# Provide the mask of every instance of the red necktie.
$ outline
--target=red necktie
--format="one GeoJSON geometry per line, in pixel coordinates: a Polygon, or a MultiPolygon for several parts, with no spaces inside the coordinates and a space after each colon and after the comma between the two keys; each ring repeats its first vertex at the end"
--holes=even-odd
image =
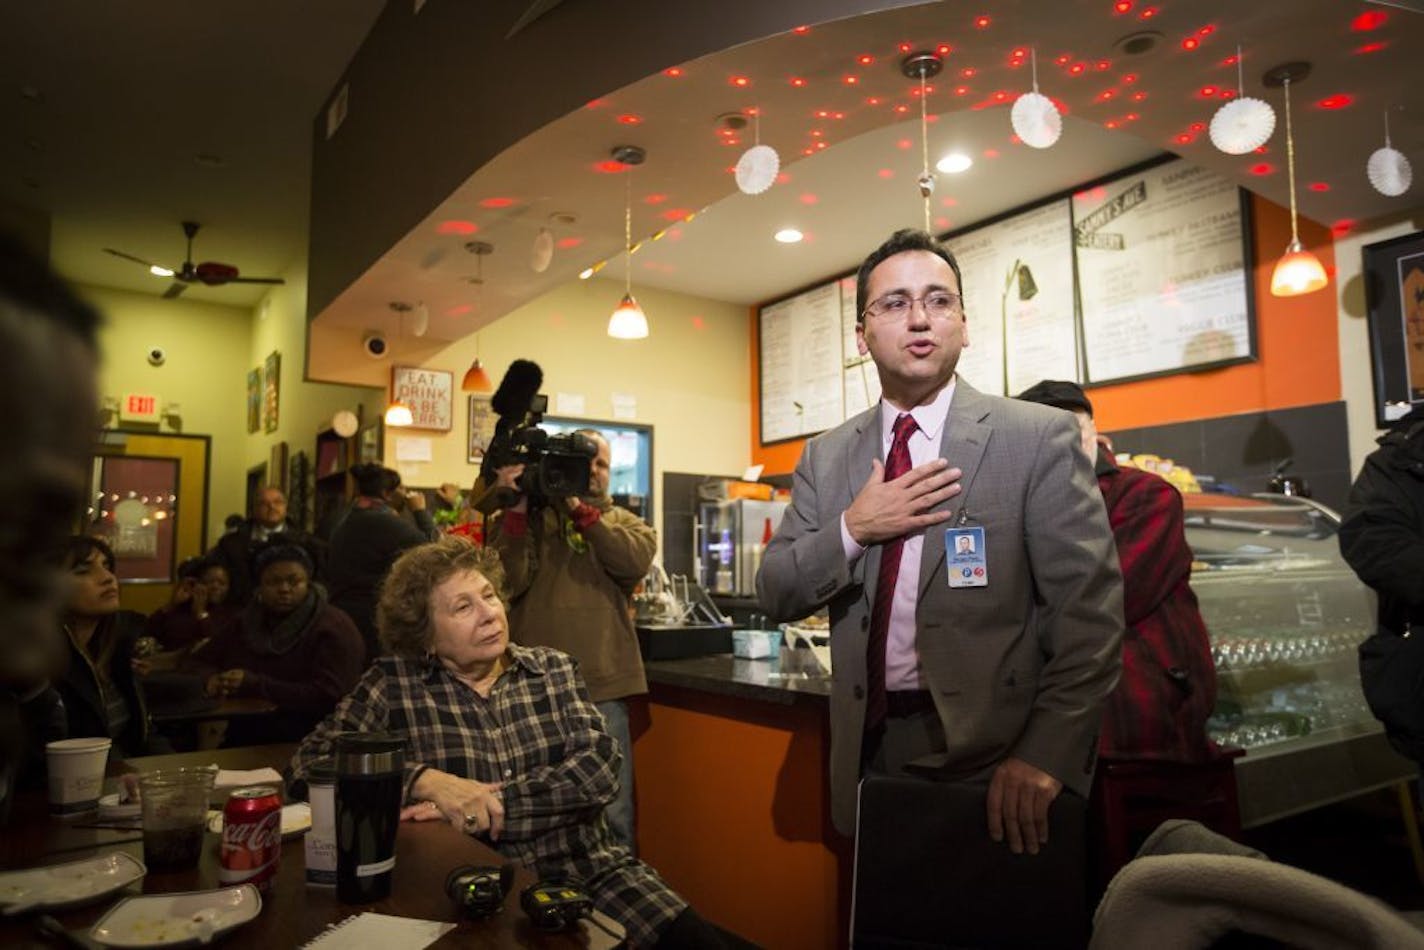
{"type": "MultiPolygon", "coordinates": [[[[905,539],[901,536],[883,544],[869,630],[866,661],[867,679],[867,703],[864,729],[869,733],[880,728],[886,716],[886,657],[890,617],[905,539]]],[[[910,414],[901,414],[894,423],[892,444],[885,463],[884,478],[888,482],[909,471],[912,467],[908,443],[910,436],[919,428],[910,414]]]]}

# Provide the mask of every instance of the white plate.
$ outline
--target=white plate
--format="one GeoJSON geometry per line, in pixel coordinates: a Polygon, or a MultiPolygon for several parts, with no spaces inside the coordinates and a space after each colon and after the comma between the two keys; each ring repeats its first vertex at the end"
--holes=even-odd
{"type": "Polygon", "coordinates": [[[249,883],[223,889],[125,898],[112,908],[91,929],[90,936],[104,946],[127,948],[146,948],[195,946],[211,942],[214,938],[254,919],[261,910],[261,898],[256,888],[249,883]]]}
{"type": "Polygon", "coordinates": [[[0,902],[6,915],[37,908],[58,909],[87,903],[112,893],[142,878],[147,873],[144,864],[123,852],[113,852],[92,858],[46,867],[0,874],[0,902]]]}
{"type": "MultiPolygon", "coordinates": [[[[281,815],[281,833],[283,838],[287,839],[301,835],[310,830],[312,823],[310,807],[308,803],[294,803],[283,807],[281,815]]],[[[216,834],[222,834],[224,821],[222,811],[213,810],[208,813],[208,830],[216,834]]]]}

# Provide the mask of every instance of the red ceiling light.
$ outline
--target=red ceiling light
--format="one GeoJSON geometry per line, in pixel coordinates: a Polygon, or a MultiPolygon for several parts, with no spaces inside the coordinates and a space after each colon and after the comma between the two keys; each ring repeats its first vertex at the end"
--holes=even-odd
{"type": "Polygon", "coordinates": [[[809,134],[813,137],[818,138],[822,137],[823,133],[820,129],[812,129],[809,134]]]}
{"type": "MultiPolygon", "coordinates": [[[[1012,49],[1011,57],[1015,59],[1024,59],[1028,54],[1027,49],[1022,47],[1012,49]]],[[[1066,63],[1068,57],[1064,55],[1063,59],[1066,63]]]]}
{"type": "Polygon", "coordinates": [[[913,145],[912,140],[907,138],[901,138],[896,143],[897,148],[904,150],[910,149],[913,145]]]}
{"type": "Polygon", "coordinates": [[[1340,219],[1332,223],[1331,227],[1332,235],[1336,237],[1342,237],[1349,234],[1354,228],[1357,222],[1352,219],[1340,219]]]}
{"type": "Polygon", "coordinates": [[[1351,20],[1350,29],[1356,32],[1368,32],[1379,28],[1387,22],[1389,16],[1383,11],[1371,10],[1360,14],[1351,20]]]}
{"type": "Polygon", "coordinates": [[[1317,107],[1328,110],[1338,110],[1352,105],[1354,101],[1354,97],[1347,94],[1333,94],[1316,102],[1317,107]]]}
{"type": "Polygon", "coordinates": [[[871,96],[866,99],[866,104],[873,107],[880,105],[882,100],[878,97],[871,96]]]}
{"type": "Polygon", "coordinates": [[[939,44],[936,48],[936,52],[941,56],[949,56],[952,52],[952,47],[948,44],[939,44]]]}
{"type": "Polygon", "coordinates": [[[680,222],[694,214],[691,210],[683,208],[674,208],[661,212],[660,217],[671,222],[680,222]]]}
{"type": "Polygon", "coordinates": [[[1208,25],[1201,27],[1197,32],[1199,36],[1204,37],[1208,36],[1214,33],[1216,29],[1215,25],[1209,23],[1208,25]]]}
{"type": "Polygon", "coordinates": [[[560,238],[555,242],[558,249],[567,250],[577,247],[583,243],[584,239],[580,237],[572,236],[560,238]]]}
{"type": "Polygon", "coordinates": [[[977,70],[973,67],[966,67],[961,70],[961,76],[964,78],[972,78],[977,74],[977,70]]]}
{"type": "Polygon", "coordinates": [[[828,143],[824,141],[819,141],[815,143],[815,147],[817,150],[826,148],[828,143]]]}
{"type": "Polygon", "coordinates": [[[807,85],[806,79],[799,77],[792,77],[788,80],[790,85],[796,88],[801,88],[807,85]]]}
{"type": "Polygon", "coordinates": [[[515,199],[506,197],[491,197],[482,200],[477,203],[482,207],[488,209],[500,209],[509,207],[516,203],[515,199]]]}
{"type": "Polygon", "coordinates": [[[799,196],[800,202],[805,205],[813,205],[817,204],[819,200],[818,196],[813,193],[804,193],[799,196]]]}
{"type": "Polygon", "coordinates": [[[1146,99],[1149,94],[1141,90],[1133,93],[1131,97],[1133,101],[1140,102],[1146,99]]]}
{"type": "Polygon", "coordinates": [[[857,57],[857,63],[863,66],[868,66],[874,64],[874,57],[869,54],[862,54],[857,57]]]}
{"type": "Polygon", "coordinates": [[[1189,144],[1194,140],[1192,135],[1185,133],[1175,136],[1175,141],[1179,144],[1189,144]]]}
{"type": "Polygon", "coordinates": [[[956,87],[954,91],[955,95],[962,96],[967,95],[970,91],[968,86],[960,86],[956,87]]]}
{"type": "Polygon", "coordinates": [[[1117,95],[1114,89],[1105,89],[1098,94],[1095,98],[1095,101],[1100,102],[1104,102],[1112,100],[1117,95]]]}
{"type": "Polygon", "coordinates": [[[1252,175],[1261,176],[1272,174],[1275,170],[1274,166],[1268,163],[1263,162],[1252,165],[1248,170],[1252,175]]]}
{"type": "Polygon", "coordinates": [[[944,207],[956,207],[958,204],[957,200],[953,197],[944,197],[941,201],[941,205],[944,207]]]}
{"type": "Polygon", "coordinates": [[[1221,66],[1226,67],[1234,66],[1240,61],[1240,57],[1235,54],[1227,57],[1222,61],[1221,66]]]}
{"type": "Polygon", "coordinates": [[[666,202],[668,198],[667,194],[657,193],[650,193],[642,199],[645,204],[654,205],[660,204],[666,202]]]}
{"type": "Polygon", "coordinates": [[[678,67],[671,67],[663,71],[665,75],[673,78],[677,78],[684,75],[684,71],[678,67]]]}
{"type": "Polygon", "coordinates": [[[1138,75],[1133,73],[1123,74],[1121,79],[1122,83],[1128,85],[1135,84],[1138,79],[1138,75]]]}
{"type": "Polygon", "coordinates": [[[1216,96],[1218,92],[1218,88],[1212,85],[1208,85],[1200,88],[1198,95],[1204,98],[1211,98],[1216,96]]]}
{"type": "Polygon", "coordinates": [[[843,77],[843,83],[847,85],[855,85],[859,82],[858,76],[851,74],[843,77]]]}
{"type": "Polygon", "coordinates": [[[1354,52],[1358,55],[1366,55],[1380,51],[1387,47],[1387,42],[1381,41],[1375,41],[1363,45],[1357,48],[1354,52]]]}
{"type": "Polygon", "coordinates": [[[1205,131],[1206,127],[1205,123],[1199,122],[1194,122],[1189,127],[1190,132],[1198,133],[1205,131]]]}
{"type": "Polygon", "coordinates": [[[613,159],[606,159],[593,165],[594,170],[600,173],[607,174],[615,174],[627,171],[630,166],[613,159]]]}
{"type": "Polygon", "coordinates": [[[989,148],[984,150],[982,154],[985,158],[992,159],[1000,156],[1000,153],[997,149],[989,148]]]}
{"type": "Polygon", "coordinates": [[[805,35],[812,29],[807,25],[801,25],[793,28],[792,32],[797,35],[805,35]]]}
{"type": "Polygon", "coordinates": [[[1109,69],[1111,64],[1109,60],[1100,60],[1095,63],[1095,68],[1099,71],[1105,71],[1109,69]]]}
{"type": "Polygon", "coordinates": [[[630,125],[636,125],[642,122],[641,117],[635,114],[627,113],[618,115],[617,119],[621,124],[630,125]]]}
{"type": "Polygon", "coordinates": [[[1118,123],[1114,120],[1109,120],[1104,123],[1105,127],[1110,130],[1114,130],[1118,128],[1118,123]]]}
{"type": "Polygon", "coordinates": [[[1200,47],[1200,40],[1194,36],[1190,36],[1183,39],[1180,44],[1182,49],[1188,51],[1194,51],[1200,47]]]}
{"type": "MultiPolygon", "coordinates": [[[[828,110],[818,110],[814,113],[817,118],[829,118],[830,114],[828,110]]],[[[812,134],[818,134],[817,132],[812,134]]]]}
{"type": "Polygon", "coordinates": [[[597,98],[587,102],[584,108],[595,109],[602,107],[607,104],[605,99],[597,98]]]}
{"type": "Polygon", "coordinates": [[[446,310],[444,315],[455,317],[464,315],[473,311],[473,305],[469,304],[458,304],[446,310]]]}
{"type": "Polygon", "coordinates": [[[887,180],[893,178],[895,173],[892,169],[886,168],[880,168],[877,173],[878,177],[884,180],[887,180]]]}
{"type": "Polygon", "coordinates": [[[904,104],[899,104],[894,107],[893,110],[894,112],[902,114],[908,112],[908,106],[904,104]]]}
{"type": "Polygon", "coordinates": [[[1118,0],[1113,4],[1114,14],[1124,14],[1130,12],[1133,6],[1133,0],[1118,0]]]}
{"type": "Polygon", "coordinates": [[[991,18],[985,15],[982,15],[975,18],[974,23],[975,27],[981,29],[988,28],[991,24],[991,18]]]}
{"type": "Polygon", "coordinates": [[[841,112],[836,112],[832,114],[832,118],[837,120],[841,120],[845,118],[845,113],[841,112]]]}
{"type": "Polygon", "coordinates": [[[1125,121],[1132,122],[1136,121],[1140,118],[1139,114],[1135,113],[1129,113],[1124,117],[1125,121]]]}
{"type": "Polygon", "coordinates": [[[1312,192],[1322,193],[1330,191],[1330,185],[1325,182],[1320,182],[1319,181],[1309,183],[1308,187],[1312,192]]]}
{"type": "Polygon", "coordinates": [[[735,75],[729,78],[729,84],[741,88],[749,86],[752,83],[748,77],[737,75],[735,75]]]}
{"type": "Polygon", "coordinates": [[[791,181],[791,177],[788,172],[783,170],[778,173],[775,178],[775,183],[780,184],[785,184],[791,181]]]}
{"type": "Polygon", "coordinates": [[[1082,62],[1078,62],[1069,67],[1068,71],[1070,75],[1077,76],[1082,74],[1086,68],[1086,64],[1082,62]]]}
{"type": "Polygon", "coordinates": [[[1156,16],[1159,11],[1157,7],[1149,7],[1142,10],[1139,14],[1139,18],[1143,20],[1148,20],[1156,16]]]}
{"type": "Polygon", "coordinates": [[[948,229],[950,226],[950,221],[947,217],[941,216],[936,216],[934,219],[934,223],[936,227],[942,230],[948,229]]]}
{"type": "Polygon", "coordinates": [[[904,53],[909,53],[912,49],[912,45],[907,42],[901,42],[898,46],[899,52],[904,53]]]}
{"type": "Polygon", "coordinates": [[[1237,94],[1236,90],[1228,89],[1222,89],[1218,94],[1220,99],[1228,100],[1234,98],[1237,94]]]}
{"type": "Polygon", "coordinates": [[[439,223],[436,228],[437,233],[443,235],[472,235],[478,231],[478,226],[473,222],[466,220],[446,220],[439,223]]]}

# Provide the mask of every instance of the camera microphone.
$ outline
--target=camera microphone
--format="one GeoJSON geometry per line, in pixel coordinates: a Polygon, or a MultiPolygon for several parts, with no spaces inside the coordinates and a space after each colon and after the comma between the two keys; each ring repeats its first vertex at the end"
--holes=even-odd
{"type": "Polygon", "coordinates": [[[518,417],[515,421],[521,421],[528,411],[543,382],[543,374],[541,368],[531,360],[517,359],[512,362],[491,398],[491,409],[498,417],[518,417]]]}

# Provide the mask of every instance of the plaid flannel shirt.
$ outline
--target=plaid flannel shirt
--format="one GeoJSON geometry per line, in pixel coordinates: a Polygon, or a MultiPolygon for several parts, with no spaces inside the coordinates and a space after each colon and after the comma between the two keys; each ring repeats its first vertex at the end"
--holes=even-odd
{"type": "Polygon", "coordinates": [[[612,838],[602,811],[618,790],[619,751],[587,693],[572,657],[548,648],[526,648],[510,644],[509,665],[485,699],[458,680],[435,658],[382,657],[372,664],[356,687],[304,741],[293,759],[293,770],[300,779],[314,760],[334,755],[336,735],[345,731],[394,733],[406,739],[406,796],[425,767],[486,783],[501,783],[506,825],[495,847],[506,857],[533,867],[541,877],[575,881],[591,894],[598,909],[622,923],[633,946],[653,946],[659,932],[687,906],[655,873],[612,838]]]}

